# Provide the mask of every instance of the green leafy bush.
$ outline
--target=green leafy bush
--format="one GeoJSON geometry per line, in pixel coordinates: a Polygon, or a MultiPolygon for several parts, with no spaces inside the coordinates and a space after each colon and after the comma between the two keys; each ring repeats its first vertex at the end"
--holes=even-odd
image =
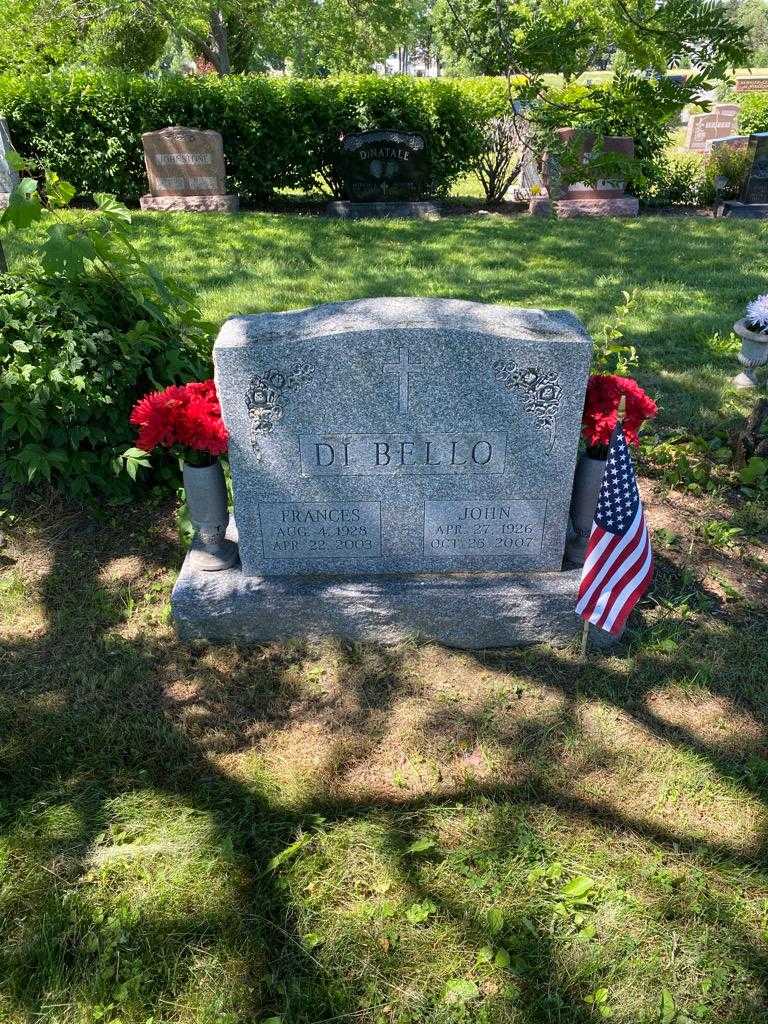
{"type": "MultiPolygon", "coordinates": [[[[548,102],[537,107],[536,119],[543,130],[566,126],[576,128],[598,136],[628,136],[634,140],[635,161],[624,161],[621,174],[636,192],[643,189],[645,177],[652,176],[654,164],[660,159],[669,142],[670,134],[679,111],[679,101],[674,84],[666,79],[649,80],[630,74],[618,73],[613,80],[592,88],[573,82],[563,89],[551,91],[548,102]]],[[[603,168],[598,161],[594,165],[598,177],[613,177],[610,160],[606,159],[603,168]]]]}
{"type": "Polygon", "coordinates": [[[646,181],[635,191],[644,203],[653,206],[689,205],[698,206],[708,200],[707,164],[700,154],[665,152],[659,155],[646,169],[646,181]]]}
{"type": "Polygon", "coordinates": [[[78,70],[45,75],[0,77],[0,110],[7,118],[16,146],[71,182],[81,196],[107,190],[127,202],[135,202],[147,187],[140,134],[174,124],[219,130],[223,134],[231,189],[246,200],[265,201],[279,188],[313,189],[323,182],[338,190],[333,174],[333,158],[341,132],[395,126],[423,133],[429,142],[428,184],[436,196],[446,192],[455,178],[469,169],[483,146],[483,124],[507,89],[500,80],[458,82],[416,79],[405,76],[352,76],[321,80],[277,79],[255,76],[218,76],[146,78],[121,74],[78,70]]]}
{"type": "MultiPolygon", "coordinates": [[[[35,178],[21,177],[0,220],[2,233],[23,231],[38,221],[44,229],[33,243],[26,276],[0,273],[0,484],[29,485],[46,479],[80,499],[126,498],[136,467],[128,465],[129,474],[120,474],[124,464],[120,457],[132,439],[128,413],[143,392],[208,374],[212,328],[202,320],[191,295],[145,262],[134,248],[128,230],[131,213],[110,194],[95,194],[99,215],[63,220],[56,213],[75,196],[71,184],[48,172],[44,196],[35,178]]],[[[35,166],[12,152],[8,160],[23,173],[35,166]]]]}
{"type": "Polygon", "coordinates": [[[768,131],[768,93],[744,93],[740,98],[740,111],[738,121],[739,130],[741,134],[749,134],[768,131]]]}
{"type": "Polygon", "coordinates": [[[121,471],[120,454],[133,442],[133,430],[127,421],[132,405],[145,391],[209,373],[201,351],[207,335],[194,323],[185,329],[166,329],[126,296],[120,301],[106,281],[92,280],[85,289],[56,280],[27,280],[7,273],[0,277],[0,479],[23,485],[48,479],[77,498],[125,497],[131,482],[121,471]]]}

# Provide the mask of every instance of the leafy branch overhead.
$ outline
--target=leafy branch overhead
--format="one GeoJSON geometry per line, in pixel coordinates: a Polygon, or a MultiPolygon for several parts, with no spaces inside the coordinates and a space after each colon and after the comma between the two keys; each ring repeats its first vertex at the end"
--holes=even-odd
{"type": "Polygon", "coordinates": [[[81,0],[76,5],[67,0],[6,0],[9,25],[24,25],[24,32],[13,27],[5,39],[0,38],[0,65],[19,71],[24,69],[45,70],[67,64],[95,66],[133,72],[145,71],[155,64],[172,43],[180,41],[194,58],[202,58],[220,75],[265,70],[268,66],[281,67],[288,61],[299,73],[311,74],[368,69],[373,61],[384,60],[397,46],[414,42],[427,6],[424,0],[269,0],[81,0]]]}

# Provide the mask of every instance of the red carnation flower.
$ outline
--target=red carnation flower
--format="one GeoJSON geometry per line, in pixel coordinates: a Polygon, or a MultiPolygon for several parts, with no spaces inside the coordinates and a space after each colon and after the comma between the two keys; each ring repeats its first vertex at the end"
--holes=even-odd
{"type": "Polygon", "coordinates": [[[185,385],[173,385],[161,391],[146,395],[135,404],[130,417],[130,423],[140,428],[136,446],[148,452],[159,446],[170,448],[179,447],[207,453],[213,456],[224,454],[228,446],[228,436],[222,417],[213,379],[202,382],[191,382],[185,385]]]}
{"type": "Polygon", "coordinates": [[[622,394],[627,399],[624,422],[624,430],[628,443],[635,445],[639,444],[639,430],[645,420],[656,415],[658,406],[633,379],[610,375],[591,375],[587,387],[584,413],[582,423],[582,432],[589,446],[608,445],[617,420],[618,407],[622,394]]]}

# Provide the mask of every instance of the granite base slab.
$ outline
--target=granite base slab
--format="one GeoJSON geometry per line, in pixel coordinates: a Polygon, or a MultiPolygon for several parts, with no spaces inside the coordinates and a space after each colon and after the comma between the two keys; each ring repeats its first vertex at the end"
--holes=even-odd
{"type": "Polygon", "coordinates": [[[639,213],[639,202],[637,198],[627,196],[619,198],[584,198],[560,200],[554,204],[557,217],[563,219],[586,216],[597,217],[636,217],[639,213]]]}
{"type": "Polygon", "coordinates": [[[768,203],[743,203],[735,200],[723,202],[718,211],[718,216],[735,218],[740,219],[768,219],[768,203]]]}
{"type": "Polygon", "coordinates": [[[6,209],[9,204],[10,200],[11,193],[0,192],[0,210],[6,209]]]}
{"type": "Polygon", "coordinates": [[[582,624],[574,612],[581,570],[540,573],[301,577],[245,577],[240,566],[214,573],[196,570],[187,556],[171,597],[172,612],[180,638],[255,644],[298,638],[314,639],[335,636],[348,640],[391,645],[416,637],[453,648],[477,649],[522,646],[543,641],[561,647],[580,635],[582,624]]]}
{"type": "Polygon", "coordinates": [[[547,217],[551,215],[553,211],[552,203],[548,196],[535,196],[530,199],[528,206],[528,211],[531,216],[547,217]]]}
{"type": "Polygon", "coordinates": [[[394,218],[399,219],[415,218],[420,219],[438,219],[440,215],[440,209],[437,204],[429,201],[397,202],[366,202],[332,201],[326,204],[326,215],[331,218],[342,219],[394,218]]]}
{"type": "Polygon", "coordinates": [[[141,211],[164,212],[209,212],[234,213],[239,210],[239,197],[234,195],[191,195],[187,196],[177,195],[158,196],[146,195],[139,198],[141,211]]]}

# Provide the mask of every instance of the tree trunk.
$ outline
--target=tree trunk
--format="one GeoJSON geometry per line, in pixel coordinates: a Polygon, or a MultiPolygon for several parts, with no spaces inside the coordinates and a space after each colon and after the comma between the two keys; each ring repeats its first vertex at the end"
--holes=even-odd
{"type": "Polygon", "coordinates": [[[2,243],[0,240],[0,274],[6,273],[8,269],[7,261],[6,258],[2,243]]]}
{"type": "Polygon", "coordinates": [[[213,56],[213,62],[219,74],[223,76],[231,74],[231,67],[228,46],[228,32],[225,18],[221,9],[215,8],[211,11],[210,24],[211,33],[210,40],[210,49],[213,56]]]}

